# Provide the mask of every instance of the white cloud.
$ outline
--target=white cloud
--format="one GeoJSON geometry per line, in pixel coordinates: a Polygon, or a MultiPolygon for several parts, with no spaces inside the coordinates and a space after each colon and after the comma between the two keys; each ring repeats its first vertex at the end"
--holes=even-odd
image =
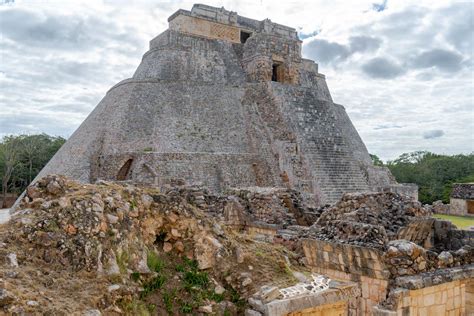
{"type": "MultiPolygon", "coordinates": [[[[291,1],[248,0],[242,1],[216,0],[205,3],[237,12],[241,15],[260,20],[268,17],[273,21],[294,27],[305,37],[303,53],[307,57],[314,57],[320,65],[320,71],[326,74],[329,86],[335,101],[344,105],[370,151],[385,159],[393,159],[405,151],[426,150],[449,154],[473,151],[473,49],[472,4],[467,3],[423,0],[417,1],[415,6],[408,0],[387,1],[365,0],[352,3],[343,0],[291,1]],[[431,138],[422,136],[435,130],[443,131],[442,137],[431,138]]],[[[100,100],[111,86],[133,74],[147,48],[149,41],[167,28],[167,17],[180,8],[191,9],[193,1],[121,0],[86,1],[76,0],[52,0],[42,1],[26,0],[4,1],[0,3],[1,54],[0,67],[0,136],[8,133],[41,132],[69,136],[100,100]]]]}

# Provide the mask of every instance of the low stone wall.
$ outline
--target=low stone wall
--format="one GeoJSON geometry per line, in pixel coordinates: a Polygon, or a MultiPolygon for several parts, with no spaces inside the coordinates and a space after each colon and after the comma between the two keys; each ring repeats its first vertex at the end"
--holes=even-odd
{"type": "Polygon", "coordinates": [[[361,296],[357,303],[357,308],[360,314],[364,315],[371,314],[372,308],[386,298],[388,286],[388,279],[390,274],[385,265],[382,258],[383,252],[379,250],[346,244],[341,244],[317,240],[305,239],[302,243],[307,262],[315,272],[325,275],[333,279],[339,280],[354,281],[360,283],[361,289],[361,296]]]}
{"type": "Polygon", "coordinates": [[[397,239],[402,239],[410,241],[424,247],[428,249],[433,245],[431,241],[433,233],[433,224],[436,220],[432,218],[425,218],[427,219],[422,219],[414,221],[408,224],[408,226],[401,228],[398,233],[397,239]]]}
{"type": "Polygon", "coordinates": [[[360,289],[355,283],[349,282],[332,284],[329,289],[315,294],[292,297],[293,298],[274,300],[264,305],[262,311],[264,315],[279,316],[287,315],[288,316],[293,316],[340,315],[357,315],[358,299],[361,294],[360,289]]]}
{"type": "Polygon", "coordinates": [[[374,307],[374,315],[380,316],[399,315],[472,315],[473,312],[472,305],[474,290],[473,282],[474,270],[474,265],[437,270],[433,272],[397,278],[394,283],[395,288],[390,293],[389,297],[381,305],[374,307]]]}
{"type": "Polygon", "coordinates": [[[388,186],[382,188],[383,193],[384,192],[391,192],[403,195],[411,198],[416,201],[418,201],[418,187],[416,184],[408,183],[402,183],[400,184],[392,184],[388,186]]]}
{"type": "Polygon", "coordinates": [[[383,261],[383,253],[381,250],[359,246],[312,239],[302,239],[303,250],[309,265],[313,267],[339,271],[352,274],[357,281],[361,275],[372,278],[385,280],[389,278],[390,274],[383,261]]]}
{"type": "Polygon", "coordinates": [[[375,316],[404,315],[471,315],[474,310],[466,308],[466,285],[464,281],[459,280],[423,288],[418,290],[398,290],[397,294],[399,300],[399,304],[396,310],[387,310],[378,306],[374,308],[373,312],[375,316]]]}
{"type": "Polygon", "coordinates": [[[287,314],[287,316],[339,316],[348,315],[347,311],[348,307],[346,301],[340,301],[338,302],[324,305],[306,309],[300,311],[287,314]]]}
{"type": "Polygon", "coordinates": [[[466,311],[472,311],[474,314],[474,279],[471,279],[466,281],[465,291],[466,305],[466,311]]]}
{"type": "Polygon", "coordinates": [[[450,201],[450,206],[449,210],[450,211],[445,214],[463,216],[474,216],[474,213],[470,213],[468,212],[469,208],[469,202],[474,203],[474,200],[470,200],[457,198],[451,198],[450,201]]]}

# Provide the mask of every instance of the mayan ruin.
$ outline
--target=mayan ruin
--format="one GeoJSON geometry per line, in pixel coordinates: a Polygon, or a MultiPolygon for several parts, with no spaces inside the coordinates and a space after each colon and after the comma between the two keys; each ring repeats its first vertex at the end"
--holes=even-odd
{"type": "Polygon", "coordinates": [[[474,315],[474,230],[460,230],[448,221],[431,217],[436,207],[445,210],[438,213],[473,215],[473,184],[454,184],[450,208],[441,203],[429,207],[418,201],[418,186],[410,183],[398,183],[387,167],[374,165],[368,151],[342,104],[334,103],[324,75],[319,72],[317,61],[302,58],[302,43],[295,28],[264,20],[252,20],[225,9],[195,3],[190,10],[179,9],[168,18],[168,29],[152,39],[133,77],[116,83],[16,201],[7,225],[0,226],[0,313],[7,315],[130,315],[373,316],[474,315]]]}

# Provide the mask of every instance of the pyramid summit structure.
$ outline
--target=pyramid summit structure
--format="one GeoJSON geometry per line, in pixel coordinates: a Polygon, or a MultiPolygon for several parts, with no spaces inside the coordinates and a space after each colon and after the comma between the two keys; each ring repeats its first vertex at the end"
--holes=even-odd
{"type": "Polygon", "coordinates": [[[83,182],[94,182],[98,180],[120,180],[159,186],[176,183],[201,184],[218,193],[233,187],[287,187],[301,192],[306,199],[316,205],[335,203],[345,192],[389,190],[416,196],[416,187],[397,184],[387,169],[373,165],[366,148],[343,107],[333,102],[324,75],[320,74],[316,62],[301,57],[301,42],[295,29],[265,20],[259,21],[243,17],[234,12],[195,3],[191,11],[179,10],[168,18],[169,28],[150,42],[150,47],[132,78],[121,81],[110,89],[104,98],[41,172],[39,177],[49,174],[62,174],[83,182]]]}

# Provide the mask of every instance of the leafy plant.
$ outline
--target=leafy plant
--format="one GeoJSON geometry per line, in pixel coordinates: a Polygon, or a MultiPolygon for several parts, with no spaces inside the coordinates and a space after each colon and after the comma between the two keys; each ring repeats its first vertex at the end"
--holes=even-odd
{"type": "Polygon", "coordinates": [[[162,259],[154,252],[150,251],[147,255],[147,265],[149,268],[151,270],[155,272],[161,272],[164,267],[164,263],[162,259]]]}
{"type": "Polygon", "coordinates": [[[165,276],[159,275],[153,278],[148,282],[146,282],[143,286],[143,290],[141,293],[141,298],[145,298],[147,296],[151,293],[161,288],[164,284],[166,280],[165,276]]]}
{"type": "Polygon", "coordinates": [[[132,280],[136,282],[140,280],[140,273],[138,272],[132,272],[130,276],[132,280]]]}
{"type": "Polygon", "coordinates": [[[164,292],[163,291],[162,296],[166,311],[170,314],[174,313],[173,312],[173,300],[175,299],[176,295],[176,289],[174,289],[170,292],[164,292]]]}
{"type": "Polygon", "coordinates": [[[192,312],[193,310],[193,306],[189,303],[183,303],[180,308],[180,311],[185,314],[188,314],[192,312]]]}
{"type": "Polygon", "coordinates": [[[203,288],[207,286],[209,282],[208,275],[206,272],[201,272],[194,270],[189,271],[185,272],[183,280],[185,282],[185,286],[186,288],[193,287],[199,287],[203,288]]]}

